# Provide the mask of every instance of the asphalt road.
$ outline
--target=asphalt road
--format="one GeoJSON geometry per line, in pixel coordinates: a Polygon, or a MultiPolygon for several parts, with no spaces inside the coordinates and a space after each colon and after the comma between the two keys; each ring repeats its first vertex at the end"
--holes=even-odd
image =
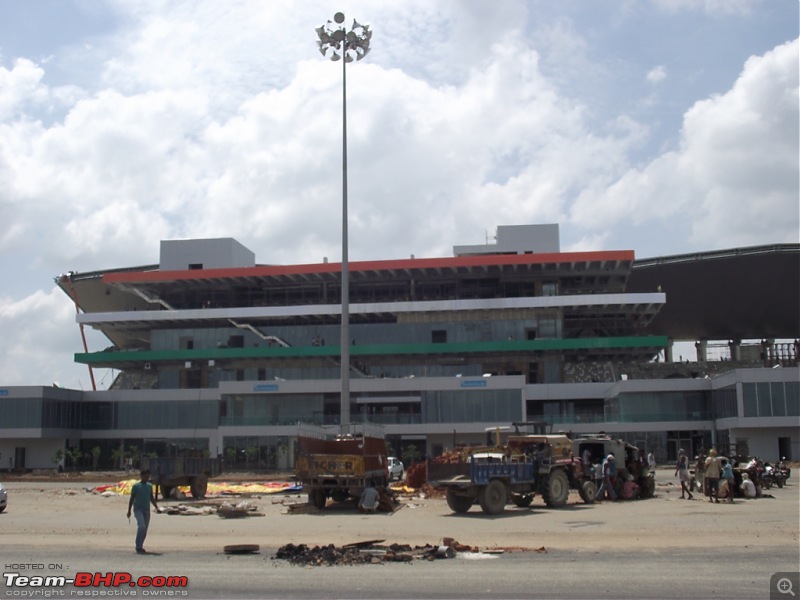
{"type": "MultiPolygon", "coordinates": [[[[442,599],[525,598],[676,598],[713,598],[750,599],[770,597],[770,577],[774,571],[798,571],[797,556],[779,556],[770,548],[728,548],[703,551],[615,552],[561,551],[509,553],[489,558],[459,558],[370,565],[322,567],[295,566],[273,558],[276,549],[262,548],[260,555],[229,555],[218,553],[183,551],[137,557],[129,551],[110,552],[103,550],[64,553],[32,553],[24,547],[3,547],[4,573],[15,572],[36,576],[37,570],[9,569],[9,564],[44,564],[46,569],[37,574],[74,576],[78,573],[130,573],[134,579],[142,575],[187,576],[189,588],[154,589],[132,588],[66,588],[64,597],[79,597],[70,592],[97,593],[97,597],[123,597],[137,591],[137,596],[173,591],[176,597],[200,598],[302,598],[323,599],[346,598],[438,598],[442,599]],[[62,570],[46,568],[52,565],[62,565],[62,570]]],[[[5,588],[2,597],[21,597],[22,588],[5,588]]]]}
{"type": "Polygon", "coordinates": [[[794,485],[774,492],[774,497],[723,505],[681,501],[673,488],[662,487],[654,499],[630,503],[576,504],[554,512],[536,506],[530,511],[511,509],[503,516],[487,517],[476,510],[464,515],[452,515],[442,500],[407,501],[407,507],[393,515],[366,515],[332,509],[320,514],[285,515],[268,497],[260,501],[266,518],[228,521],[212,516],[187,517],[154,514],[147,546],[162,553],[140,556],[132,551],[133,526],[124,519],[126,497],[104,498],[81,491],[86,484],[27,483],[11,483],[9,510],[0,515],[0,558],[3,566],[0,598],[92,597],[99,598],[144,597],[201,598],[358,598],[541,598],[770,599],[791,600],[792,595],[770,588],[773,573],[791,572],[792,593],[799,594],[800,548],[800,490],[794,485]],[[529,551],[473,555],[461,552],[456,558],[353,566],[297,566],[273,558],[278,545],[315,539],[337,542],[386,537],[387,544],[411,533],[424,544],[452,534],[459,541],[483,547],[525,545],[529,551]],[[137,577],[187,577],[188,588],[22,586],[7,574],[74,578],[78,573],[127,574],[137,577]],[[262,550],[256,555],[224,555],[222,543],[259,542],[262,550]]]}

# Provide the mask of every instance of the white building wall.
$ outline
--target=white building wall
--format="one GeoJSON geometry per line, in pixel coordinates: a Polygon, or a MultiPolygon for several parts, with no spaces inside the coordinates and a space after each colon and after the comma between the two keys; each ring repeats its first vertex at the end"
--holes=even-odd
{"type": "Polygon", "coordinates": [[[787,460],[800,460],[800,427],[772,427],[770,428],[736,428],[730,430],[730,439],[732,444],[739,440],[746,440],[748,445],[750,455],[758,457],[766,462],[776,462],[780,457],[778,439],[782,437],[790,437],[790,452],[787,460]]]}
{"type": "Polygon", "coordinates": [[[57,465],[53,461],[56,451],[64,448],[66,438],[48,438],[26,437],[24,438],[5,438],[0,441],[0,470],[6,470],[20,467],[14,463],[16,448],[25,448],[25,463],[24,467],[26,470],[55,469],[57,465]]]}

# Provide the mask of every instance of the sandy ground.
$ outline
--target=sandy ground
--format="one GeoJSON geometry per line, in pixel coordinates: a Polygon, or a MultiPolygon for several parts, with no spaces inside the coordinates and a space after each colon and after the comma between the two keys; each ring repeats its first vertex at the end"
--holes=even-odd
{"type": "MultiPolygon", "coordinates": [[[[218,551],[228,544],[258,544],[264,549],[273,549],[289,543],[315,545],[339,545],[371,539],[414,546],[437,545],[444,536],[477,548],[614,550],[717,549],[728,547],[770,547],[800,565],[800,487],[793,478],[787,487],[769,490],[770,497],[751,500],[737,499],[733,505],[709,503],[696,494],[694,501],[682,500],[674,479],[667,470],[658,472],[656,495],[653,499],[586,505],[572,492],[567,508],[547,509],[538,497],[528,510],[509,506],[504,514],[492,517],[483,514],[477,506],[464,515],[453,515],[442,497],[426,497],[422,494],[399,495],[400,507],[392,514],[361,515],[349,504],[338,505],[330,503],[324,511],[309,510],[291,511],[290,505],[305,503],[305,496],[281,494],[210,499],[205,502],[160,501],[164,509],[182,504],[197,507],[208,504],[249,502],[262,515],[226,520],[214,514],[185,516],[153,514],[146,548],[166,552],[183,549],[218,551]]],[[[0,532],[4,546],[27,546],[32,553],[85,548],[121,550],[133,548],[136,520],[126,518],[128,496],[104,496],[87,490],[95,485],[87,482],[36,482],[16,480],[4,483],[9,492],[9,508],[0,515],[0,532]]]]}

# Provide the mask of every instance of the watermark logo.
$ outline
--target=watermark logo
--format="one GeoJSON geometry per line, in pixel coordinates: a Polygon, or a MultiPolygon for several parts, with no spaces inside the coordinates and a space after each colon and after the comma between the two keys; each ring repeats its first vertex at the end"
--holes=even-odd
{"type": "Polygon", "coordinates": [[[793,598],[797,598],[798,593],[800,593],[800,572],[779,572],[772,575],[770,581],[770,600],[787,600],[793,598]]]}

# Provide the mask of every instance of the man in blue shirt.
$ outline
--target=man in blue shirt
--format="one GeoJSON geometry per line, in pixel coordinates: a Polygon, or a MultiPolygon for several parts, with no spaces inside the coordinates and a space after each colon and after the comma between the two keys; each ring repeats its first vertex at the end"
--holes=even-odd
{"type": "Polygon", "coordinates": [[[132,486],[127,515],[130,519],[132,508],[138,525],[135,541],[136,552],[139,554],[146,554],[143,544],[147,534],[150,520],[150,505],[151,503],[159,514],[161,511],[156,502],[152,484],[150,482],[150,470],[142,470],[140,474],[140,481],[132,486]]]}
{"type": "Polygon", "coordinates": [[[614,501],[617,500],[617,496],[615,488],[616,481],[617,469],[614,454],[609,454],[603,463],[602,470],[603,480],[597,494],[597,499],[604,499],[607,492],[609,499],[614,501]]]}

